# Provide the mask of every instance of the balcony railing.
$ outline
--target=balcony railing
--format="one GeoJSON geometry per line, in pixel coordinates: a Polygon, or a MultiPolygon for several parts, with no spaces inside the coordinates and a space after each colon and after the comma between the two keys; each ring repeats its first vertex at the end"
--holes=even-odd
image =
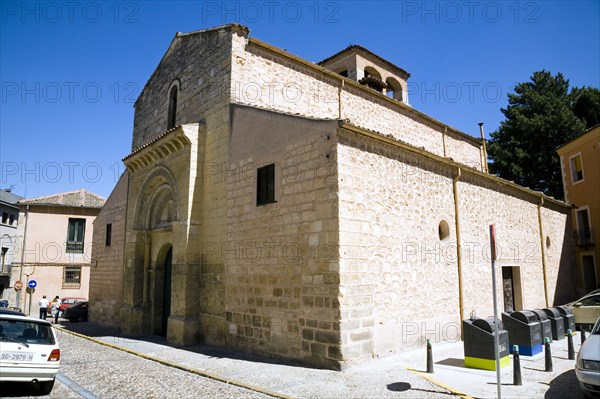
{"type": "Polygon", "coordinates": [[[574,235],[577,247],[578,246],[587,246],[594,245],[594,232],[592,228],[582,228],[584,229],[580,229],[574,230],[574,235]]]}

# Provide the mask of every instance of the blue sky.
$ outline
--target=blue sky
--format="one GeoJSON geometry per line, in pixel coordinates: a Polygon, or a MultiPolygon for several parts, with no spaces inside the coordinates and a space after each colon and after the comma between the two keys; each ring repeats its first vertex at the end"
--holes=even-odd
{"type": "Polygon", "coordinates": [[[507,104],[506,96],[518,82],[528,81],[534,71],[545,69],[555,73],[562,72],[573,86],[600,86],[600,1],[389,1],[385,2],[337,1],[251,1],[245,2],[199,1],[165,2],[110,1],[46,2],[1,1],[0,6],[0,79],[1,83],[0,124],[0,188],[12,187],[15,194],[32,197],[83,188],[107,197],[123,169],[121,159],[130,152],[134,101],[160,60],[176,32],[187,32],[232,22],[249,26],[251,35],[316,63],[351,44],[360,44],[411,73],[409,81],[409,101],[414,108],[474,136],[479,136],[477,122],[484,122],[486,134],[496,130],[503,117],[500,109],[507,104]]]}

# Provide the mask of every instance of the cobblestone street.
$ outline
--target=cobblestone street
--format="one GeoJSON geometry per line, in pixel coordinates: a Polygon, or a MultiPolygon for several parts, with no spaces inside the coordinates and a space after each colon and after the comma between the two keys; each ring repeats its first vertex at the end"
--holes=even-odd
{"type": "MultiPolygon", "coordinates": [[[[65,399],[76,398],[195,398],[201,397],[212,398],[266,398],[270,397],[255,392],[170,367],[121,351],[98,344],[63,332],[59,332],[61,351],[61,369],[52,392],[47,398],[65,399]]],[[[23,384],[4,384],[0,396],[5,397],[34,397],[35,392],[29,389],[23,384]]]]}

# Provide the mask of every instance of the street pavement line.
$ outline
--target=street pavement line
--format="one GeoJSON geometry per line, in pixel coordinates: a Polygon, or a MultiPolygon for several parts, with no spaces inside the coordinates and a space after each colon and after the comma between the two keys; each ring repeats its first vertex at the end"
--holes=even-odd
{"type": "Polygon", "coordinates": [[[57,373],[56,378],[74,392],[81,396],[85,399],[98,399],[98,397],[88,390],[84,388],[73,380],[61,373],[57,373]]]}
{"type": "Polygon", "coordinates": [[[455,395],[459,396],[465,399],[475,399],[469,395],[456,390],[453,388],[435,379],[428,374],[418,370],[408,368],[407,370],[412,372],[418,375],[436,385],[449,391],[455,395]]]}
{"type": "Polygon", "coordinates": [[[260,393],[274,397],[284,399],[294,399],[294,397],[266,389],[242,382],[225,378],[215,374],[185,366],[165,360],[157,358],[126,348],[99,340],[89,336],[65,329],[61,327],[60,330],[78,337],[115,349],[149,360],[162,364],[166,366],[175,368],[205,377],[211,379],[228,384],[251,390],[260,393]]]}

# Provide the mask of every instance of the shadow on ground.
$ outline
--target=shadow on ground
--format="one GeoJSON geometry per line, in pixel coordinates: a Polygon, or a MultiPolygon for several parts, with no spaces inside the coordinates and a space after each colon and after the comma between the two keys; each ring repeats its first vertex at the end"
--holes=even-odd
{"type": "Polygon", "coordinates": [[[104,338],[103,341],[118,346],[120,342],[132,342],[139,341],[157,344],[204,355],[211,358],[224,358],[247,361],[296,367],[320,369],[314,366],[305,364],[299,361],[293,361],[265,356],[237,352],[230,349],[199,344],[184,347],[173,345],[167,342],[165,337],[157,335],[135,335],[127,334],[115,327],[105,326],[92,322],[83,322],[73,323],[66,321],[60,321],[60,325],[62,329],[70,331],[95,338],[104,338]]]}
{"type": "Polygon", "coordinates": [[[387,390],[394,392],[407,392],[405,391],[421,392],[434,393],[440,395],[444,395],[455,396],[454,394],[443,390],[430,390],[417,388],[413,388],[410,383],[404,382],[395,382],[387,385],[387,390]]]}
{"type": "Polygon", "coordinates": [[[559,375],[550,382],[549,387],[545,395],[545,399],[585,399],[580,388],[574,369],[572,369],[559,375]]]}
{"type": "Polygon", "coordinates": [[[0,397],[21,397],[42,396],[39,392],[37,388],[31,384],[24,383],[8,382],[2,382],[0,385],[0,397]]]}

